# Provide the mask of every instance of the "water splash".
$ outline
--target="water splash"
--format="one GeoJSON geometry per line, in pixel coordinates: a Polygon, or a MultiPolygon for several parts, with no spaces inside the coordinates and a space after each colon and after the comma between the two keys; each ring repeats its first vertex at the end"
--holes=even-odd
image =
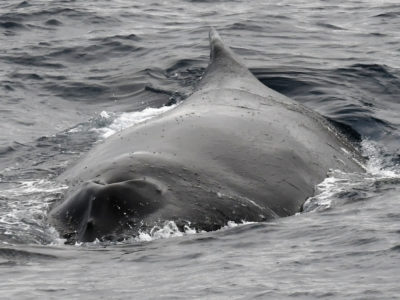
{"type": "Polygon", "coordinates": [[[361,144],[362,152],[368,159],[366,166],[366,173],[347,173],[337,170],[330,170],[326,179],[316,186],[315,196],[309,198],[303,205],[303,211],[308,212],[326,210],[338,205],[342,205],[346,203],[363,200],[381,194],[383,189],[391,189],[396,187],[400,182],[400,176],[399,163],[395,161],[397,159],[395,154],[390,155],[386,149],[381,145],[369,140],[363,140],[361,144]]]}
{"type": "Polygon", "coordinates": [[[361,142],[361,145],[363,154],[369,158],[367,164],[367,169],[368,173],[373,174],[377,176],[389,177],[393,177],[395,178],[400,177],[400,162],[398,154],[394,153],[390,153],[383,145],[377,143],[377,142],[366,139],[361,142]]]}
{"type": "Polygon", "coordinates": [[[46,216],[49,206],[56,198],[60,198],[67,186],[43,179],[38,180],[7,182],[2,182],[3,187],[0,192],[0,207],[2,212],[0,215],[0,234],[2,243],[7,244],[19,243],[28,244],[48,244],[52,243],[57,244],[59,239],[58,234],[54,228],[48,225],[46,221],[46,216]]]}
{"type": "Polygon", "coordinates": [[[144,231],[140,231],[137,237],[134,238],[134,241],[141,242],[146,242],[161,239],[176,237],[181,237],[185,235],[189,235],[197,233],[196,229],[190,227],[190,224],[184,226],[183,231],[180,230],[174,221],[165,221],[162,226],[155,226],[148,232],[144,231]]]}

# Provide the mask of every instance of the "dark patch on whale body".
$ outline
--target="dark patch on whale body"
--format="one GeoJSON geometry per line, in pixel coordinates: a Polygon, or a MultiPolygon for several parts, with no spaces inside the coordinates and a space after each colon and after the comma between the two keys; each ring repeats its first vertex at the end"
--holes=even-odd
{"type": "Polygon", "coordinates": [[[114,239],[126,235],[135,235],[141,230],[155,226],[166,220],[175,221],[180,228],[189,223],[198,230],[214,230],[223,226],[229,221],[264,221],[279,217],[289,216],[299,212],[305,200],[314,194],[314,186],[323,180],[330,168],[346,171],[364,171],[356,161],[362,159],[348,141],[335,130],[323,117],[260,83],[221,40],[214,29],[210,33],[211,57],[210,63],[195,92],[185,101],[176,108],[155,118],[127,129],[111,137],[88,153],[80,162],[59,177],[71,186],[63,201],[55,205],[49,213],[49,221],[70,241],[92,241],[96,238],[103,239],[114,239]]]}

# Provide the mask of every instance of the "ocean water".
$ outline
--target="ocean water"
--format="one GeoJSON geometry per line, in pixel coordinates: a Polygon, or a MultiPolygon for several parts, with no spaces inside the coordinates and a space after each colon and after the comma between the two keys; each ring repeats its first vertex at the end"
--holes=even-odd
{"type": "Polygon", "coordinates": [[[46,0],[24,1],[5,0],[0,3],[0,215],[0,299],[7,299],[377,299],[398,299],[400,294],[400,36],[400,4],[394,0],[350,0],[345,2],[330,0],[231,1],[183,0],[159,1],[46,0]],[[215,27],[224,39],[263,83],[317,111],[338,125],[361,149],[367,160],[365,174],[350,174],[332,170],[326,179],[316,187],[316,195],[306,201],[303,213],[266,223],[231,223],[216,232],[197,232],[190,227],[181,233],[172,221],[120,243],[99,242],[68,245],[46,221],[48,206],[63,197],[66,186],[57,182],[56,177],[97,143],[118,131],[171,109],[188,97],[206,69],[209,55],[208,32],[210,26],[215,27]]]}

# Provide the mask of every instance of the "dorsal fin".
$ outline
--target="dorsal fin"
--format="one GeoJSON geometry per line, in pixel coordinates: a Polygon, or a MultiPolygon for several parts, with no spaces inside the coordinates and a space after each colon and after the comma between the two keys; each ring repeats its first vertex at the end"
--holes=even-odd
{"type": "Polygon", "coordinates": [[[225,88],[242,89],[244,82],[249,83],[249,81],[258,86],[260,83],[247,68],[241,58],[236,55],[229,47],[225,45],[218,33],[213,27],[209,32],[210,48],[210,62],[197,89],[198,90],[204,90],[220,88],[225,88]]]}
{"type": "Polygon", "coordinates": [[[210,52],[210,65],[214,63],[232,63],[240,65],[247,69],[241,59],[237,56],[234,53],[227,45],[226,47],[218,32],[212,27],[209,32],[210,52]]]}

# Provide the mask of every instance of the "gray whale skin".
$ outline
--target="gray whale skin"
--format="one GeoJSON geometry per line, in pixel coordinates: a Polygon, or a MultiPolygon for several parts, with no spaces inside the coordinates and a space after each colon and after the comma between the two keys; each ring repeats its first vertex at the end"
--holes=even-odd
{"type": "Polygon", "coordinates": [[[224,45],[216,30],[210,29],[210,62],[194,93],[186,100],[175,108],[146,122],[136,125],[110,137],[90,151],[77,164],[60,175],[59,179],[65,181],[70,187],[63,201],[54,204],[48,215],[48,220],[69,242],[120,239],[161,224],[166,220],[173,221],[181,228],[188,224],[198,230],[212,231],[226,225],[228,221],[264,221],[292,215],[300,211],[305,200],[314,194],[314,186],[324,180],[329,169],[337,169],[349,172],[364,172],[359,163],[362,159],[356,150],[331,124],[318,114],[260,83],[233,52],[224,45]]]}

